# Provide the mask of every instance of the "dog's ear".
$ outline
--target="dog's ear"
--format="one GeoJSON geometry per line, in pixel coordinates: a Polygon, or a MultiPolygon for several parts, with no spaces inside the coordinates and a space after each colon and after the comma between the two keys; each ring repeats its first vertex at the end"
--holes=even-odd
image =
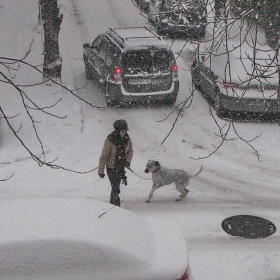
{"type": "Polygon", "coordinates": [[[160,166],[160,163],[157,161],[154,162],[156,166],[160,166]]]}

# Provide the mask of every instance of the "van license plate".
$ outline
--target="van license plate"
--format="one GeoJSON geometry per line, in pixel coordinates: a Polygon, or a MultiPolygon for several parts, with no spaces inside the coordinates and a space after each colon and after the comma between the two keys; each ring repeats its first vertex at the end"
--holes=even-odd
{"type": "Polygon", "coordinates": [[[129,82],[129,84],[133,85],[142,84],[149,84],[151,83],[151,79],[130,79],[129,82]]]}

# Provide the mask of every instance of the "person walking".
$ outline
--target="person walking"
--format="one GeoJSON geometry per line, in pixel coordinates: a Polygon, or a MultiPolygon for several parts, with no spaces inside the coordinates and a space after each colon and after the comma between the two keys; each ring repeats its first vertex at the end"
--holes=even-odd
{"type": "Polygon", "coordinates": [[[133,155],[133,151],[132,142],[127,132],[129,129],[126,121],[121,119],[117,120],[113,123],[114,131],[108,135],[104,142],[104,144],[99,161],[98,174],[101,178],[105,177],[104,171],[106,166],[106,170],[111,186],[111,190],[110,203],[117,206],[120,206],[120,184],[123,179],[123,184],[127,184],[125,173],[125,168],[129,168],[133,155]]]}

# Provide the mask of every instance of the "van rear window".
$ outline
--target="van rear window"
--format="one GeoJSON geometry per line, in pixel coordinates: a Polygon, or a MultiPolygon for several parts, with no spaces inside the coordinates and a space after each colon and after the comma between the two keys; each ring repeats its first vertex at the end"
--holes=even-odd
{"type": "Polygon", "coordinates": [[[127,51],[125,55],[124,56],[123,65],[124,63],[124,68],[128,70],[128,69],[139,70],[135,72],[144,72],[142,71],[148,72],[158,70],[164,70],[169,68],[170,66],[170,54],[168,51],[162,50],[136,50],[138,51],[132,50],[134,51],[127,51]]]}

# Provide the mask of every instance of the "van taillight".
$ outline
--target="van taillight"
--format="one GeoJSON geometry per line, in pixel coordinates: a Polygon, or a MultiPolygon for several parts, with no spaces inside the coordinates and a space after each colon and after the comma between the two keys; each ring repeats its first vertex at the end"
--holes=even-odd
{"type": "Polygon", "coordinates": [[[173,65],[172,68],[172,72],[173,78],[174,80],[178,80],[178,66],[177,65],[173,65]]]}
{"type": "Polygon", "coordinates": [[[121,82],[121,77],[122,69],[120,68],[115,68],[114,73],[114,81],[115,83],[120,82],[121,82]]]}
{"type": "Polygon", "coordinates": [[[184,274],[183,274],[181,278],[177,279],[180,280],[189,280],[188,271],[187,269],[184,274]]]}

